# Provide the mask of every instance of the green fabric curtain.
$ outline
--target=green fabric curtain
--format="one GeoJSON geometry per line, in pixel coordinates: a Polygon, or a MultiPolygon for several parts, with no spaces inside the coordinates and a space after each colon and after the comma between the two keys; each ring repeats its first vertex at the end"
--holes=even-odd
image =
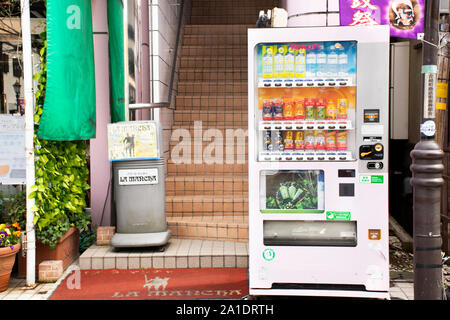
{"type": "Polygon", "coordinates": [[[108,0],[107,11],[108,16],[109,42],[110,80],[111,119],[112,122],[125,121],[125,84],[124,49],[123,16],[124,7],[123,9],[122,0],[108,0]]]}
{"type": "Polygon", "coordinates": [[[95,138],[96,111],[95,78],[91,5],[91,0],[47,0],[47,78],[46,95],[38,132],[39,137],[48,140],[81,140],[95,138]]]}

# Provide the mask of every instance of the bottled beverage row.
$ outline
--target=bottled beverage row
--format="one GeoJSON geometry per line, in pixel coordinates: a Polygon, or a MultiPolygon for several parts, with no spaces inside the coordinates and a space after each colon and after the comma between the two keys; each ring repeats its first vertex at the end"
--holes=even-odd
{"type": "Polygon", "coordinates": [[[288,44],[270,45],[262,45],[262,78],[296,78],[333,77],[345,77],[351,75],[354,71],[355,66],[354,55],[352,52],[353,46],[338,42],[323,42],[307,45],[288,44]]]}
{"type": "Polygon", "coordinates": [[[298,99],[292,98],[277,98],[273,99],[263,99],[262,118],[264,121],[283,120],[346,120],[348,117],[347,113],[348,103],[347,99],[343,98],[339,99],[311,98],[298,99]]]}
{"type": "Polygon", "coordinates": [[[346,151],[348,147],[347,140],[347,131],[343,130],[314,130],[298,131],[288,130],[284,131],[277,130],[273,131],[263,131],[263,151],[275,152],[288,150],[303,151],[303,150],[310,151],[346,151]]]}

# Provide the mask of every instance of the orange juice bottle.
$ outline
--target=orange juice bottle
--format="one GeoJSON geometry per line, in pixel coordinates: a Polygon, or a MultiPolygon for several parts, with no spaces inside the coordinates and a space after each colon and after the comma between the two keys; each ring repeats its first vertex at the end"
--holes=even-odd
{"type": "Polygon", "coordinates": [[[292,150],[294,147],[294,140],[293,131],[288,130],[290,131],[285,131],[284,138],[284,150],[292,150]]]}
{"type": "Polygon", "coordinates": [[[345,130],[341,130],[336,133],[336,144],[337,150],[347,150],[347,133],[345,130]]]}
{"type": "Polygon", "coordinates": [[[326,108],[326,119],[328,120],[332,120],[336,119],[337,110],[336,105],[333,100],[328,100],[328,102],[326,108]]]}
{"type": "Polygon", "coordinates": [[[336,132],[332,130],[330,130],[325,132],[325,142],[326,146],[325,149],[328,150],[336,150],[336,132]]]}
{"type": "Polygon", "coordinates": [[[295,150],[304,150],[305,147],[304,142],[304,136],[303,131],[296,131],[295,134],[295,150]]]}
{"type": "Polygon", "coordinates": [[[294,99],[289,98],[285,98],[284,100],[283,117],[284,120],[290,120],[294,119],[294,99]]]}
{"type": "Polygon", "coordinates": [[[304,101],[305,100],[299,99],[295,101],[295,110],[294,115],[295,119],[305,119],[305,112],[304,101]]]}
{"type": "Polygon", "coordinates": [[[347,119],[347,111],[348,103],[347,99],[343,98],[342,99],[338,99],[337,114],[337,118],[340,119],[347,119]]]}

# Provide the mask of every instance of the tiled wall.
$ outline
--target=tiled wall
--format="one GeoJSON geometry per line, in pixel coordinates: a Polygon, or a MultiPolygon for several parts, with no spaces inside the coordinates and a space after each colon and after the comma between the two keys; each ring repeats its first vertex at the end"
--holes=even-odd
{"type": "MultiPolygon", "coordinates": [[[[172,67],[176,42],[177,30],[180,13],[181,4],[181,0],[174,0],[170,1],[162,0],[149,0],[150,46],[151,94],[152,102],[166,102],[168,98],[168,92],[170,84],[171,69],[172,67]]],[[[154,110],[154,119],[160,121],[163,127],[164,155],[166,162],[169,157],[169,145],[171,129],[173,121],[173,110],[167,109],[154,110]]],[[[172,93],[172,106],[174,106],[177,91],[178,73],[178,66],[175,72],[172,93]]],[[[183,12],[184,24],[189,16],[190,1],[185,1],[183,12]]],[[[177,57],[181,55],[181,42],[183,38],[183,28],[181,28],[180,41],[177,57]]],[[[177,59],[177,67],[179,64],[179,59],[177,59]]]]}

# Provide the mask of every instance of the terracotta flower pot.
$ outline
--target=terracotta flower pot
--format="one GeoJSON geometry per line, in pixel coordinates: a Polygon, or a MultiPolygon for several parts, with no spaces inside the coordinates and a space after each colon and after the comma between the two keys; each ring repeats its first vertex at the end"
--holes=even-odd
{"type": "Polygon", "coordinates": [[[16,254],[20,248],[20,243],[19,243],[11,247],[4,247],[0,248],[0,293],[8,289],[11,272],[15,262],[16,254]]]}
{"type": "MultiPolygon", "coordinates": [[[[79,232],[77,228],[72,227],[59,239],[55,249],[50,249],[49,245],[43,243],[36,239],[36,261],[35,265],[36,269],[36,277],[38,274],[38,268],[40,263],[46,260],[63,260],[63,269],[65,270],[79,255],[79,232]]],[[[26,278],[26,258],[19,254],[18,257],[18,269],[17,278],[26,278]]]]}

